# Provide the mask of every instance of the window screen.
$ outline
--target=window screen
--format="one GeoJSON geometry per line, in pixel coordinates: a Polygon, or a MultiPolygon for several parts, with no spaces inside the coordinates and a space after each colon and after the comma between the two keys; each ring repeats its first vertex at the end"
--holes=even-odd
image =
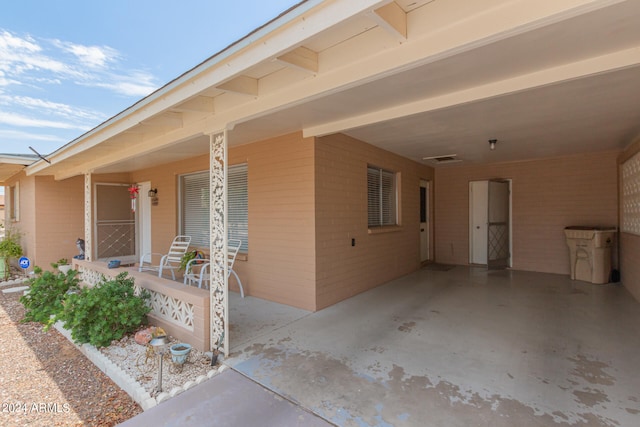
{"type": "Polygon", "coordinates": [[[378,168],[369,166],[367,170],[368,210],[368,227],[378,227],[388,225],[397,225],[397,202],[396,179],[396,173],[378,168]]]}
{"type": "MultiPolygon", "coordinates": [[[[181,233],[192,237],[191,243],[195,246],[209,247],[210,241],[209,231],[210,227],[209,222],[210,190],[209,171],[180,176],[181,192],[181,233]]],[[[248,195],[247,164],[229,166],[227,182],[228,190],[228,217],[227,221],[228,225],[229,239],[238,239],[242,240],[241,252],[248,253],[248,195]]]]}

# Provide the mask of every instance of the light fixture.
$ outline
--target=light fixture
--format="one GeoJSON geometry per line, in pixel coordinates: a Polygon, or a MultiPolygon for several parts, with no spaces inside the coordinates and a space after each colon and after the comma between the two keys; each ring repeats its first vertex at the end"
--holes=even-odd
{"type": "Polygon", "coordinates": [[[497,143],[497,139],[490,139],[489,142],[490,150],[495,150],[496,144],[497,143]]]}
{"type": "Polygon", "coordinates": [[[169,343],[167,336],[163,335],[151,339],[149,343],[153,348],[156,354],[158,354],[159,360],[159,366],[157,386],[157,391],[162,393],[162,381],[163,361],[163,357],[167,350],[169,343]]]}
{"type": "Polygon", "coordinates": [[[148,191],[148,197],[153,198],[157,196],[157,192],[158,192],[157,188],[153,188],[148,191]]]}

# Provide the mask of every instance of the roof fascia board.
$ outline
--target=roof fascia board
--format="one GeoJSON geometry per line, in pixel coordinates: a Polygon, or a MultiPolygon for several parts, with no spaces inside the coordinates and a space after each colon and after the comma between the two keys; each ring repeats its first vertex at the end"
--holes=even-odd
{"type": "Polygon", "coordinates": [[[30,156],[10,155],[6,154],[2,155],[0,153],[0,164],[15,164],[20,165],[27,166],[37,161],[39,159],[34,156],[30,156]]]}
{"type": "MultiPolygon", "coordinates": [[[[305,0],[282,15],[241,39],[113,117],[52,153],[48,157],[52,165],[88,149],[128,129],[143,120],[182,102],[204,90],[235,76],[252,66],[298,46],[305,40],[318,33],[363,12],[380,7],[392,0],[350,0],[346,2],[315,0],[305,0]],[[234,57],[233,61],[224,63],[234,57]]],[[[45,162],[38,161],[26,169],[27,175],[38,174],[51,166],[45,162]]]]}

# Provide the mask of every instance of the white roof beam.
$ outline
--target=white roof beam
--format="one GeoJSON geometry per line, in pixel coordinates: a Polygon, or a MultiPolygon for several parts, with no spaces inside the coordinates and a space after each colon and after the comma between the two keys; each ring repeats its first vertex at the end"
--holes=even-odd
{"type": "Polygon", "coordinates": [[[640,49],[632,48],[606,55],[542,70],[533,73],[525,74],[459,91],[450,93],[376,111],[314,126],[303,129],[304,137],[322,136],[341,132],[376,123],[395,119],[410,115],[418,114],[454,106],[488,99],[545,86],[565,81],[573,80],[626,68],[640,66],[640,49]]]}

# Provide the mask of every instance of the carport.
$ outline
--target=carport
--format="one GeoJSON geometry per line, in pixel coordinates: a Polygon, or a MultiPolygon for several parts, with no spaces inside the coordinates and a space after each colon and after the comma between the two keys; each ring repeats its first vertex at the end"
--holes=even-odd
{"type": "MultiPolygon", "coordinates": [[[[242,308],[255,314],[250,318],[231,308],[232,354],[226,363],[240,373],[335,424],[349,426],[479,426],[584,425],[593,426],[636,425],[640,412],[640,382],[636,356],[640,350],[640,306],[622,285],[593,285],[560,275],[517,271],[489,271],[483,268],[434,265],[315,313],[291,311],[286,307],[249,297],[242,308]],[[268,327],[257,330],[262,314],[268,327]]],[[[251,403],[238,398],[238,410],[251,403]]]]}

